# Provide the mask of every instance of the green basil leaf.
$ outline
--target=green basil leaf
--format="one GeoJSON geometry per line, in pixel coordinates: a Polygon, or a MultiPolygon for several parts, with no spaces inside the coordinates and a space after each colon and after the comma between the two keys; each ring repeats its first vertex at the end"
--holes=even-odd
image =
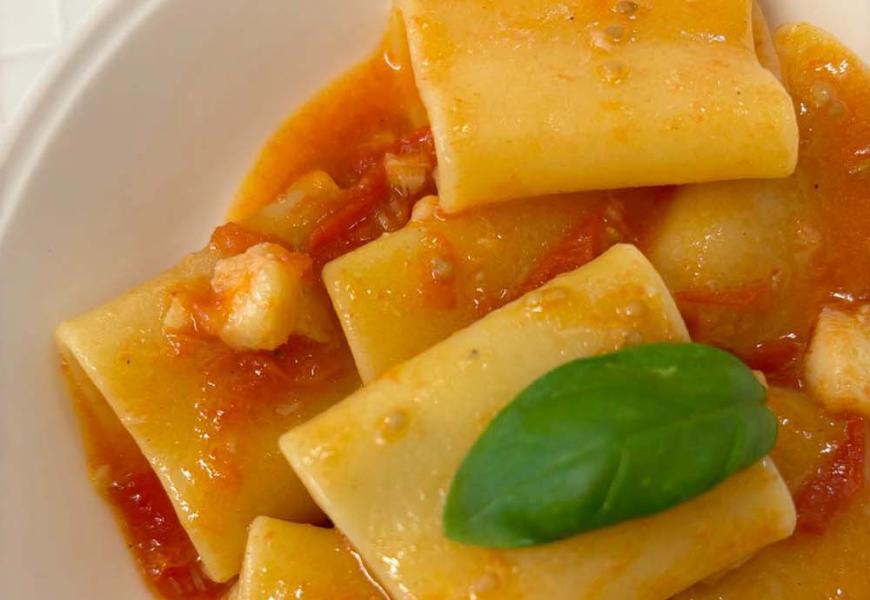
{"type": "Polygon", "coordinates": [[[520,547],[546,543],[667,509],[707,491],[736,472],[750,466],[770,451],[776,439],[777,421],[765,405],[766,391],[747,367],[732,355],[705,345],[661,343],[633,347],[606,355],[572,361],[537,379],[500,412],[470,450],[453,481],[444,510],[444,528],[446,536],[461,543],[491,547],[520,547]]]}

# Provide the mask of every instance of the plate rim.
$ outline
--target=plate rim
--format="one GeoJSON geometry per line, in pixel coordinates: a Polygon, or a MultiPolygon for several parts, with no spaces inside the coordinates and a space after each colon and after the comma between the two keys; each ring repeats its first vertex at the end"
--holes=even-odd
{"type": "Polygon", "coordinates": [[[64,42],[39,75],[9,123],[0,144],[0,251],[2,251],[6,233],[14,220],[14,216],[22,190],[26,188],[29,179],[38,166],[41,155],[81,92],[85,90],[102,65],[133,30],[166,0],[105,0],[96,6],[91,17],[64,42]]]}

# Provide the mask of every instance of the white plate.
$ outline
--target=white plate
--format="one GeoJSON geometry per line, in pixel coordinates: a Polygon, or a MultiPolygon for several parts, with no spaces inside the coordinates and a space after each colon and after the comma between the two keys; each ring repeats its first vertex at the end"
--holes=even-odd
{"type": "MultiPolygon", "coordinates": [[[[108,3],[43,82],[30,111],[16,125],[7,147],[0,151],[0,450],[0,597],[11,600],[148,598],[110,515],[86,480],[80,440],[59,373],[51,336],[56,323],[100,303],[156,273],[205,241],[212,227],[218,224],[234,191],[261,145],[289,110],[373,47],[384,25],[389,0],[118,0],[108,3]]],[[[825,26],[870,58],[870,0],[780,0],[767,3],[773,23],[802,19],[825,26]]]]}

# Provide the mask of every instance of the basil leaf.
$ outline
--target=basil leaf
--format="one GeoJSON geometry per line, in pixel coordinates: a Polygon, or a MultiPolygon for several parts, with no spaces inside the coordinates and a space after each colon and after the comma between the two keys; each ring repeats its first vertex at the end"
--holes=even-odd
{"type": "Polygon", "coordinates": [[[766,391],[744,364],[728,353],[704,345],[663,343],[637,346],[606,355],[573,361],[553,370],[531,384],[497,415],[469,452],[453,480],[444,511],[444,531],[449,538],[462,543],[492,547],[518,547],[542,544],[667,509],[709,490],[734,473],[753,464],[770,451],[776,439],[777,421],[765,405],[766,391]]]}

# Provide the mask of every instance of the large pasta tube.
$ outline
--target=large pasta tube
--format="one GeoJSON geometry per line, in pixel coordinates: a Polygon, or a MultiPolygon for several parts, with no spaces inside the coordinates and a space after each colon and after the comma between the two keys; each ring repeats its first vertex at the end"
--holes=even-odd
{"type": "Polygon", "coordinates": [[[791,99],[772,73],[759,64],[753,41],[751,0],[624,2],[557,2],[550,0],[401,0],[398,4],[405,18],[416,81],[434,131],[439,165],[439,192],[449,213],[487,202],[571,191],[759,177],[783,177],[793,172],[797,157],[797,126],[791,99]]]}
{"type": "MultiPolygon", "coordinates": [[[[350,355],[334,325],[335,340],[331,345],[294,339],[276,352],[236,351],[215,337],[175,332],[176,310],[174,299],[206,286],[223,254],[213,244],[183,260],[177,267],[105,305],[60,325],[56,335],[65,359],[74,365],[95,385],[155,470],[210,577],[223,582],[238,573],[250,520],[264,514],[290,520],[315,522],[324,518],[275,446],[278,435],[334,403],[356,388],[359,383],[350,355]]],[[[281,239],[290,246],[301,229],[298,211],[291,210],[304,196],[321,192],[304,181],[290,189],[288,197],[253,216],[233,243],[242,243],[247,236],[281,239]]],[[[308,289],[306,317],[328,313],[328,297],[313,284],[308,289]]],[[[190,318],[182,307],[181,322],[190,318]]]]}
{"type": "MultiPolygon", "coordinates": [[[[592,193],[583,198],[572,195],[512,202],[442,219],[433,218],[411,223],[401,230],[372,242],[329,263],[323,270],[323,279],[347,338],[362,379],[367,382],[474,321],[506,294],[512,294],[537,263],[601,211],[606,194],[592,193]]],[[[590,235],[590,247],[595,245],[590,235]]]]}
{"type": "Polygon", "coordinates": [[[743,560],[763,546],[790,534],[795,518],[790,495],[772,463],[766,461],[736,475],[708,493],[665,512],[559,542],[529,549],[494,550],[461,545],[447,540],[442,533],[442,514],[446,493],[462,458],[496,413],[537,376],[573,358],[596,355],[636,343],[688,339],[687,331],[662,280],[643,256],[633,247],[619,244],[588,265],[561,277],[496,311],[386,374],[333,408],[282,437],[282,449],[317,502],[348,537],[394,598],[474,598],[570,600],[585,598],[600,600],[664,599],[695,582],[743,560]]]}

